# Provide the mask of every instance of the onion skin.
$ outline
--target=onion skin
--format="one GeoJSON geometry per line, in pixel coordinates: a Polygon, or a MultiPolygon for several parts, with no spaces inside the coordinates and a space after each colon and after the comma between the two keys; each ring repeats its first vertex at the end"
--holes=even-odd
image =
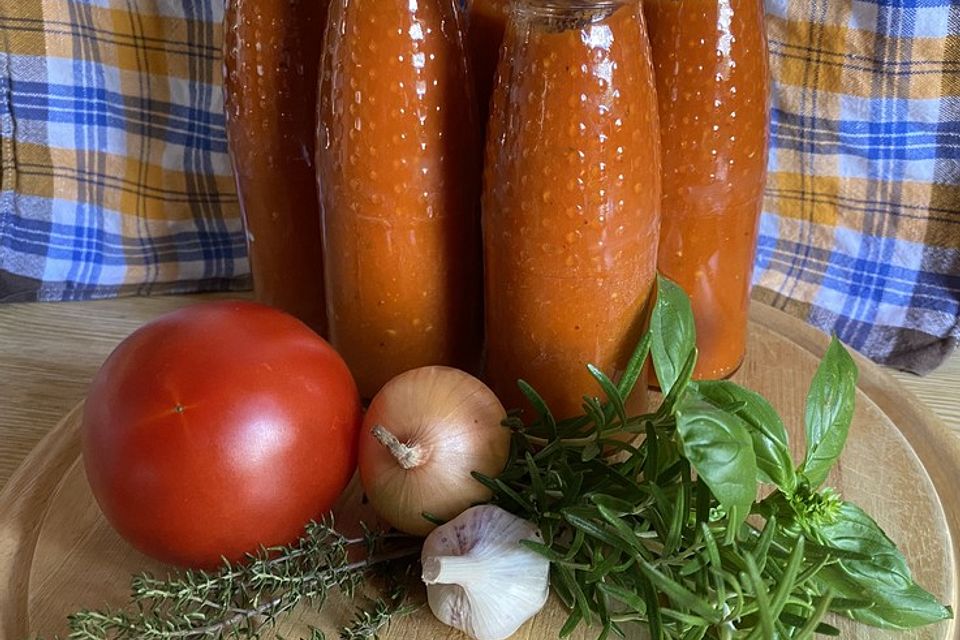
{"type": "Polygon", "coordinates": [[[471,506],[489,500],[491,492],[471,476],[473,470],[494,477],[503,470],[509,454],[511,434],[501,423],[506,416],[503,406],[489,388],[473,376],[451,367],[431,366],[411,370],[396,377],[386,384],[374,398],[365,416],[359,441],[359,465],[361,481],[372,507],[382,519],[399,530],[415,535],[426,535],[437,526],[421,516],[424,511],[442,520],[452,519],[471,506]]]}

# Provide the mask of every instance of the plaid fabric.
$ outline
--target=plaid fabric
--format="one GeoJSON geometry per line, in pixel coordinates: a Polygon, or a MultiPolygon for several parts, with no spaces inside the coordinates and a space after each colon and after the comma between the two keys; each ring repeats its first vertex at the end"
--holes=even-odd
{"type": "MultiPolygon", "coordinates": [[[[247,286],[247,269],[241,223],[225,145],[219,86],[221,0],[0,0],[0,164],[0,300],[61,299],[247,286]]],[[[881,362],[923,373],[938,365],[960,338],[960,0],[766,0],[774,90],[769,188],[758,248],[755,297],[804,318],[881,362]]]]}
{"type": "Polygon", "coordinates": [[[776,83],[772,108],[772,142],[767,198],[761,224],[754,297],[804,318],[877,361],[916,372],[927,372],[943,361],[960,340],[960,74],[960,0],[766,0],[772,71],[776,83]]]}
{"type": "Polygon", "coordinates": [[[225,140],[220,81],[221,2],[189,0],[0,0],[0,163],[0,300],[56,300],[248,286],[244,237],[225,140]]]}

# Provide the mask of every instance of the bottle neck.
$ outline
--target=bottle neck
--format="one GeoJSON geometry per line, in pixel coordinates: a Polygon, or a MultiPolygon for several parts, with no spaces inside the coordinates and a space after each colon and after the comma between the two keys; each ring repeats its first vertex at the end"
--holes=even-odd
{"type": "Polygon", "coordinates": [[[562,22],[571,22],[568,28],[581,27],[604,19],[623,6],[631,4],[637,4],[640,0],[513,0],[510,10],[512,15],[518,18],[556,20],[562,22]]]}

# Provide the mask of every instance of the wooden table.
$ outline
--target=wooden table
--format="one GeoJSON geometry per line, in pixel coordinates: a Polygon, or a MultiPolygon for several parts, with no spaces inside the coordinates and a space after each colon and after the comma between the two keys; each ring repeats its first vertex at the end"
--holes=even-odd
{"type": "MultiPolygon", "coordinates": [[[[198,300],[230,296],[220,295],[135,298],[73,303],[0,305],[0,488],[4,485],[12,473],[44,435],[84,396],[87,384],[102,362],[119,341],[142,324],[155,316],[198,300]]],[[[960,355],[954,355],[946,365],[926,378],[890,371],[902,384],[930,406],[960,438],[960,355]]]]}

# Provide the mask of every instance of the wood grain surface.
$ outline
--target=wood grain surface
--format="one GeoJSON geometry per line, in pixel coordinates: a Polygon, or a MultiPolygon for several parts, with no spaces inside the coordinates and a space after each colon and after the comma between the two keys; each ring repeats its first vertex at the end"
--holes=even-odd
{"type": "MultiPolygon", "coordinates": [[[[148,568],[163,570],[125,545],[102,519],[85,482],[77,458],[77,414],[72,414],[38,447],[0,495],[0,638],[22,638],[37,631],[48,635],[62,630],[65,615],[79,607],[123,603],[131,573],[148,568]]],[[[849,499],[861,503],[903,548],[919,581],[945,601],[957,607],[959,578],[957,542],[960,538],[960,493],[953,484],[960,458],[960,444],[928,409],[903,391],[904,386],[861,358],[856,417],[846,452],[830,480],[849,499]]],[[[789,424],[794,449],[802,448],[802,408],[807,385],[827,342],[821,334],[773,309],[754,308],[749,356],[736,379],[767,396],[789,424]]],[[[851,624],[844,627],[843,638],[947,640],[957,635],[956,623],[950,622],[905,634],[886,633],[851,624]]],[[[456,638],[463,637],[439,626],[426,611],[422,611],[393,628],[385,638],[456,638]]],[[[301,637],[303,621],[318,622],[332,630],[350,615],[349,604],[335,600],[319,619],[307,611],[291,618],[284,630],[286,637],[301,637]]],[[[554,637],[562,617],[555,604],[522,629],[516,638],[530,640],[554,637]]],[[[593,637],[586,629],[581,637],[593,637]]]]}

